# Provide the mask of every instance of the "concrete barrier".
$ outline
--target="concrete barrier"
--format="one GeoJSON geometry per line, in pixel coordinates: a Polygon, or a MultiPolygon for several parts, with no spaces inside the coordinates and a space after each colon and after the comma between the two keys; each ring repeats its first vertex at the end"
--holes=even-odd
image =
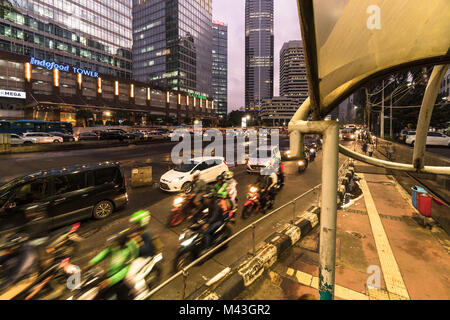
{"type": "Polygon", "coordinates": [[[256,250],[255,255],[247,254],[239,259],[229,267],[217,275],[223,277],[215,281],[213,285],[204,284],[193,293],[185,299],[188,300],[230,300],[235,298],[258,279],[277,261],[281,254],[297,243],[319,224],[320,214],[320,208],[314,206],[295,220],[285,225],[280,231],[275,233],[270,236],[260,245],[258,250],[256,250]]]}
{"type": "Polygon", "coordinates": [[[145,167],[133,168],[131,172],[131,176],[130,183],[132,188],[134,188],[148,186],[152,185],[153,181],[152,176],[152,166],[149,166],[145,167]]]}

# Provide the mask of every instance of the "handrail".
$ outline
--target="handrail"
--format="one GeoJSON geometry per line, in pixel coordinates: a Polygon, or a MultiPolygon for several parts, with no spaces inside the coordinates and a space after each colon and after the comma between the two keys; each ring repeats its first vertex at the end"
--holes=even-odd
{"type": "MultiPolygon", "coordinates": [[[[274,214],[291,205],[296,203],[297,201],[311,193],[322,186],[322,184],[319,184],[292,200],[262,217],[239,231],[223,242],[210,250],[194,261],[186,267],[181,270],[149,292],[144,299],[147,299],[153,295],[157,292],[165,287],[174,280],[181,276],[187,277],[188,274],[187,271],[198,264],[208,256],[227,244],[234,239],[243,233],[253,228],[258,224],[266,219],[270,217],[274,214]]],[[[342,172],[349,161],[348,158],[340,168],[338,172],[342,172]]]]}

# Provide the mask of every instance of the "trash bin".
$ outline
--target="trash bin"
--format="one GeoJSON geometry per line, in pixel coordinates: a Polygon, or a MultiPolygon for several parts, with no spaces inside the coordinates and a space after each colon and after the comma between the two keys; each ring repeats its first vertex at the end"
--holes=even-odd
{"type": "Polygon", "coordinates": [[[418,194],[418,210],[420,214],[426,217],[431,217],[431,212],[432,202],[433,198],[427,194],[425,194],[421,193],[423,194],[418,194]]]}
{"type": "Polygon", "coordinates": [[[418,209],[418,194],[427,194],[427,191],[421,187],[420,186],[416,186],[412,188],[412,203],[415,208],[418,209]]]}

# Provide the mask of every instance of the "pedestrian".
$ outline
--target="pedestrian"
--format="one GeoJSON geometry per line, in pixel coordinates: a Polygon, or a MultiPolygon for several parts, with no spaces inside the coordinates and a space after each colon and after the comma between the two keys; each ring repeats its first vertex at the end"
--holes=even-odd
{"type": "Polygon", "coordinates": [[[370,141],[368,145],[367,146],[367,150],[369,154],[369,157],[372,157],[373,156],[374,146],[372,142],[370,141]]]}
{"type": "Polygon", "coordinates": [[[394,147],[392,143],[389,143],[387,147],[387,154],[389,161],[392,161],[392,157],[394,153],[395,152],[394,147]]]}
{"type": "Polygon", "coordinates": [[[363,153],[366,155],[367,151],[367,142],[368,141],[364,140],[362,148],[363,153]]]}

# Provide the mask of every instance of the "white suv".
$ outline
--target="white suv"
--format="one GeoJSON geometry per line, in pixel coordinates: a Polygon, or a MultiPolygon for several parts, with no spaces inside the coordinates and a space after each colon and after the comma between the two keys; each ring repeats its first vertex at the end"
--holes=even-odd
{"type": "Polygon", "coordinates": [[[216,181],[217,177],[229,170],[228,166],[223,157],[205,157],[203,158],[193,158],[188,163],[184,163],[169,171],[162,176],[160,180],[160,188],[165,191],[172,192],[177,192],[182,191],[188,193],[192,191],[192,183],[194,174],[198,172],[200,173],[200,179],[204,180],[207,184],[216,181]]]}
{"type": "Polygon", "coordinates": [[[34,143],[61,143],[63,142],[63,138],[58,136],[54,136],[48,133],[38,132],[31,132],[29,133],[24,133],[22,136],[25,141],[30,141],[34,143]]]}
{"type": "MultiPolygon", "coordinates": [[[[435,132],[428,132],[427,136],[426,145],[445,146],[450,147],[450,137],[447,136],[441,133],[435,132]]],[[[408,132],[405,142],[407,144],[414,146],[416,139],[416,133],[415,131],[413,132],[408,132]]]]}

